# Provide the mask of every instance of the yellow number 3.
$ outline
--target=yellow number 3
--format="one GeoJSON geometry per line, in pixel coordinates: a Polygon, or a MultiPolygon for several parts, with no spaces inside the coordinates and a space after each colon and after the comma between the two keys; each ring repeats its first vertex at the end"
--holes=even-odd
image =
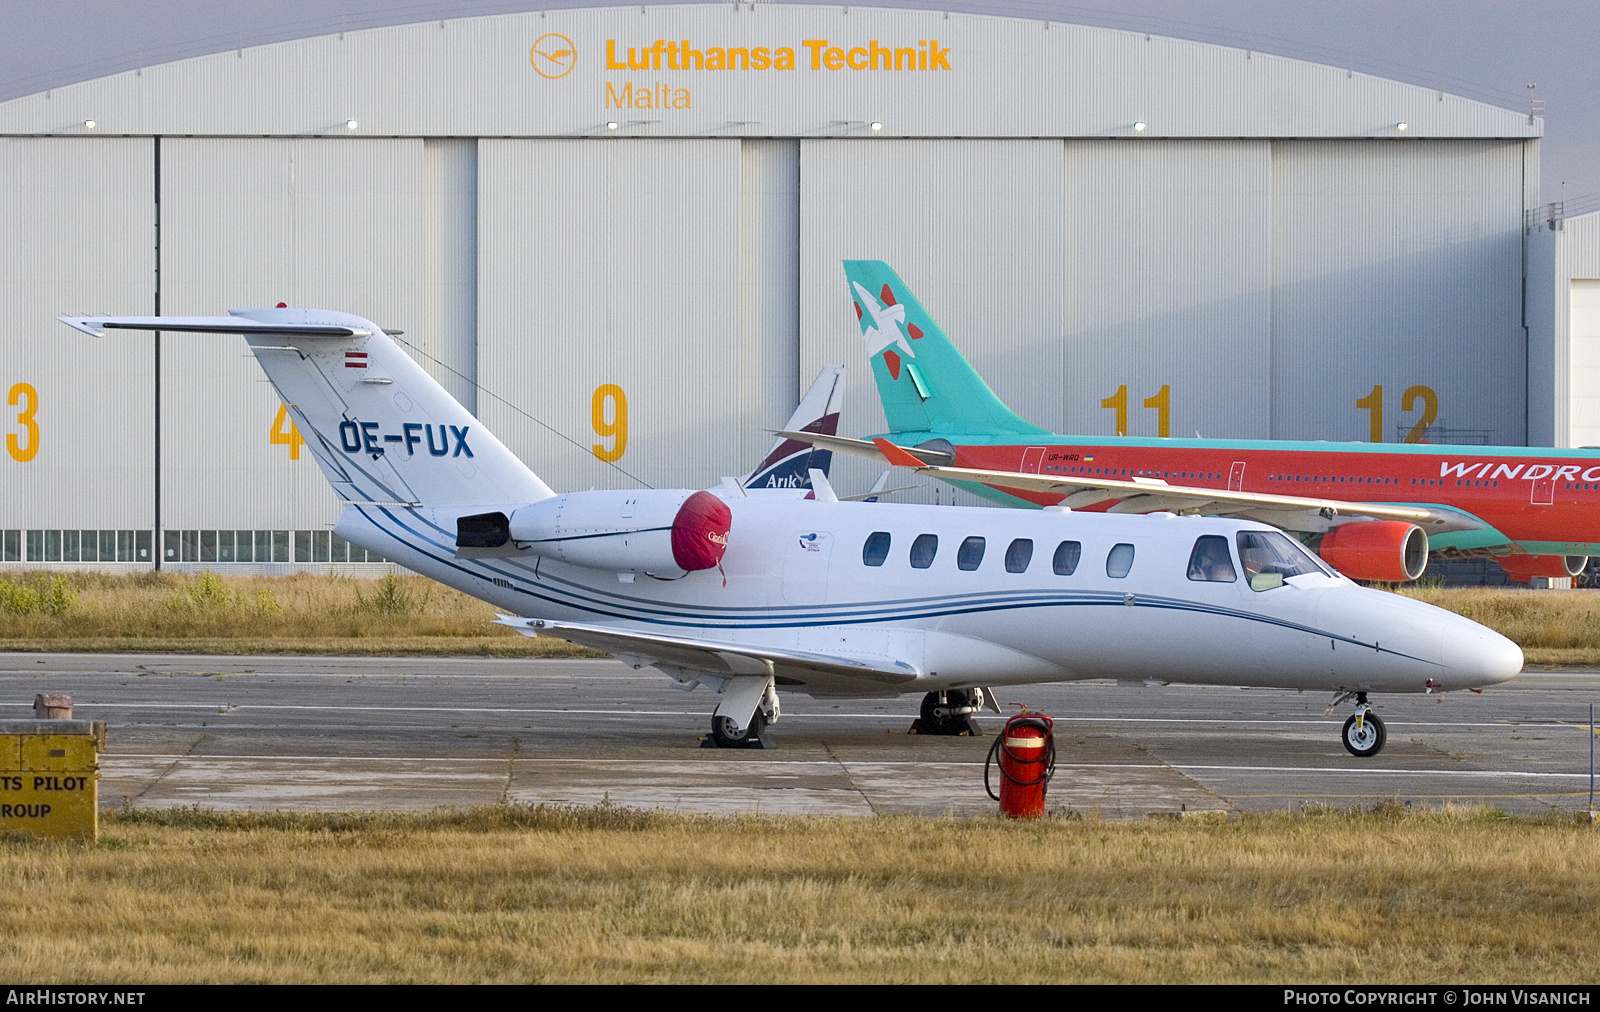
{"type": "Polygon", "coordinates": [[[6,438],[7,448],[11,457],[20,462],[27,462],[32,460],[38,452],[40,440],[40,432],[38,424],[34,418],[38,405],[38,395],[34,387],[27,383],[16,383],[9,389],[8,404],[15,407],[24,399],[27,406],[16,415],[17,423],[25,427],[27,434],[27,442],[25,447],[15,433],[8,433],[6,438]]]}
{"type": "Polygon", "coordinates": [[[621,458],[625,452],[628,435],[628,412],[626,396],[622,388],[615,384],[608,383],[597,387],[593,393],[591,404],[592,426],[596,434],[604,438],[613,438],[612,446],[608,448],[602,444],[592,444],[592,453],[602,461],[613,462],[621,458]],[[607,422],[607,400],[612,402],[611,421],[607,422]]]}

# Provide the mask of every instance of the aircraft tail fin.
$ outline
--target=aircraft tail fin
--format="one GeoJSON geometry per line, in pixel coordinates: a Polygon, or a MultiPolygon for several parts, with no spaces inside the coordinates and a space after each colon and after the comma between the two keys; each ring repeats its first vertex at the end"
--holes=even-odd
{"type": "Polygon", "coordinates": [[[1017,416],[993,393],[889,264],[875,260],[848,260],[843,262],[850,293],[860,324],[872,370],[891,431],[991,435],[1039,435],[1047,432],[1017,416]]]}
{"type": "Polygon", "coordinates": [[[522,504],[550,497],[554,492],[425,371],[383,329],[358,316],[338,312],[281,308],[233,310],[225,317],[60,317],[63,323],[97,337],[118,329],[242,335],[286,406],[311,453],[339,496],[350,502],[401,505],[522,504]]]}
{"type": "MultiPolygon", "coordinates": [[[[774,442],[768,456],[740,483],[746,488],[811,488],[809,470],[816,469],[827,475],[831,467],[832,451],[781,437],[774,442]]],[[[809,432],[836,435],[845,386],[843,365],[833,364],[823,367],[784,428],[788,431],[809,432]]]]}

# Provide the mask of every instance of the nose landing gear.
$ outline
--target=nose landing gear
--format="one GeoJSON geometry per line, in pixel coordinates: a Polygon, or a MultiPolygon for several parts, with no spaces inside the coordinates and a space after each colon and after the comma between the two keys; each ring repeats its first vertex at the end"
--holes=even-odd
{"type": "Polygon", "coordinates": [[[975,717],[993,698],[982,688],[936,691],[925,694],[920,707],[919,718],[913,722],[910,733],[930,735],[982,737],[982,732],[975,717]]]}
{"type": "Polygon", "coordinates": [[[1365,692],[1346,692],[1336,697],[1328,711],[1353,698],[1356,703],[1356,712],[1346,720],[1343,726],[1341,739],[1346,750],[1357,757],[1369,758],[1378,754],[1386,743],[1386,725],[1371,709],[1365,692]]]}

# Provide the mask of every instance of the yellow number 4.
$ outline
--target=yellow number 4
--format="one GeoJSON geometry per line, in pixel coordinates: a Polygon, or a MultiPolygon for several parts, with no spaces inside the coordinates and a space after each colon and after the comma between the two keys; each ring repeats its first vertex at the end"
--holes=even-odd
{"type": "Polygon", "coordinates": [[[290,447],[289,453],[292,460],[300,460],[300,448],[304,443],[304,439],[288,416],[286,405],[281,404],[269,431],[269,443],[273,445],[286,445],[290,447]]]}

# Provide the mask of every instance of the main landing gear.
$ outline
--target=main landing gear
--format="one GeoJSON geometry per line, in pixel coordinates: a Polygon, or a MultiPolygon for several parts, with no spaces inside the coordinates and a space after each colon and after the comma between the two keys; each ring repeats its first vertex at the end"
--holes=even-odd
{"type": "Polygon", "coordinates": [[[1366,692],[1345,692],[1335,698],[1328,711],[1351,699],[1356,701],[1356,712],[1346,720],[1343,726],[1341,739],[1347,751],[1358,757],[1369,758],[1378,754],[1386,743],[1386,728],[1384,723],[1370,708],[1366,692]]]}
{"type": "Polygon", "coordinates": [[[721,691],[721,698],[711,720],[711,734],[702,741],[702,748],[764,749],[771,745],[764,737],[767,727],[778,720],[780,709],[774,678],[770,675],[760,676],[738,676],[728,679],[721,691]]]}
{"type": "Polygon", "coordinates": [[[733,718],[718,714],[713,715],[711,725],[711,741],[715,747],[735,749],[742,748],[766,748],[762,737],[768,723],[767,717],[758,710],[752,717],[747,727],[739,729],[733,718]]]}
{"type": "Polygon", "coordinates": [[[955,689],[927,693],[922,700],[919,718],[913,722],[910,733],[929,735],[958,736],[981,736],[982,732],[976,720],[976,715],[986,703],[984,689],[955,689]]]}

